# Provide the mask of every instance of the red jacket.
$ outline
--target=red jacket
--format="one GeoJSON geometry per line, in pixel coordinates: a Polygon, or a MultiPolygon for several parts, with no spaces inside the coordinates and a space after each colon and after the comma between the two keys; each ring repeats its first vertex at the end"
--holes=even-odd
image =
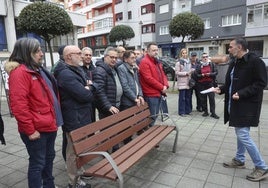
{"type": "Polygon", "coordinates": [[[139,68],[140,78],[140,82],[144,96],[153,97],[160,97],[164,86],[169,86],[168,83],[167,78],[163,70],[163,68],[161,62],[156,60],[156,59],[151,57],[147,54],[141,61],[139,68]]]}
{"type": "Polygon", "coordinates": [[[53,98],[47,85],[45,80],[38,73],[27,68],[25,65],[19,64],[16,62],[8,62],[5,67],[9,74],[9,78],[8,82],[9,86],[9,95],[11,110],[17,121],[18,125],[19,132],[28,135],[28,136],[32,134],[37,130],[39,132],[52,132],[57,131],[56,118],[54,109],[53,104],[53,98]]]}

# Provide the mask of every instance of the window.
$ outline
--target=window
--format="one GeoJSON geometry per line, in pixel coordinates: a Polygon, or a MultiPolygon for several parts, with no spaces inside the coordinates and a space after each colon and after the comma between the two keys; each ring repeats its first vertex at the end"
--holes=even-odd
{"type": "Polygon", "coordinates": [[[247,12],[247,26],[250,27],[259,26],[268,25],[268,3],[264,4],[260,4],[252,6],[249,6],[247,12]]]}
{"type": "Polygon", "coordinates": [[[213,0],[195,0],[194,5],[198,5],[208,3],[212,1],[213,0]]]}
{"type": "Polygon", "coordinates": [[[258,40],[254,41],[248,41],[248,48],[250,51],[255,53],[256,55],[261,56],[263,55],[263,52],[264,48],[263,50],[264,45],[264,41],[262,40],[258,40]]]}
{"type": "Polygon", "coordinates": [[[153,4],[148,4],[141,7],[141,14],[155,13],[155,5],[153,4]]]}
{"type": "Polygon", "coordinates": [[[119,13],[117,13],[116,16],[116,21],[119,21],[123,19],[123,13],[121,12],[119,13]]]}
{"type": "Polygon", "coordinates": [[[131,20],[132,18],[132,12],[130,11],[128,11],[128,20],[131,20]]]}
{"type": "Polygon", "coordinates": [[[191,54],[191,52],[196,52],[198,55],[197,56],[199,59],[204,51],[204,48],[202,47],[198,47],[196,48],[189,48],[188,50],[188,54],[191,54]]]}
{"type": "Polygon", "coordinates": [[[159,30],[160,28],[159,33],[159,35],[165,35],[169,34],[169,27],[167,26],[160,26],[159,30]]]}
{"type": "Polygon", "coordinates": [[[159,8],[159,13],[161,14],[169,12],[169,4],[164,4],[166,5],[160,5],[159,8]]]}
{"type": "Polygon", "coordinates": [[[115,0],[115,4],[123,3],[122,2],[122,0],[115,0]]]}
{"type": "Polygon", "coordinates": [[[113,22],[112,18],[104,18],[106,19],[99,20],[95,22],[94,21],[94,26],[95,30],[100,29],[107,28],[108,27],[112,27],[113,26],[113,22]]]}
{"type": "Polygon", "coordinates": [[[96,45],[97,46],[102,46],[103,44],[103,40],[102,36],[97,36],[95,37],[96,45]]]}
{"type": "Polygon", "coordinates": [[[6,33],[5,30],[4,18],[0,16],[0,51],[4,51],[2,50],[7,49],[6,33]]]}
{"type": "Polygon", "coordinates": [[[210,22],[210,18],[205,18],[204,20],[203,18],[204,26],[205,29],[210,29],[211,27],[210,22]]]}
{"type": "Polygon", "coordinates": [[[142,27],[142,31],[143,35],[145,33],[154,33],[155,31],[155,24],[146,24],[148,25],[143,25],[142,27]]]}
{"type": "Polygon", "coordinates": [[[225,26],[240,25],[241,25],[242,19],[241,15],[239,14],[236,14],[234,15],[223,16],[222,19],[222,24],[223,28],[225,26]]]}

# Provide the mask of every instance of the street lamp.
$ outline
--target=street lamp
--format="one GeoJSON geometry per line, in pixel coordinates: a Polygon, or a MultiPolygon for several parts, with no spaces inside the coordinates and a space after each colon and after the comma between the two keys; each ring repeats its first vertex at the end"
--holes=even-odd
{"type": "Polygon", "coordinates": [[[143,22],[141,21],[139,22],[140,28],[140,47],[142,50],[142,26],[143,22]]]}

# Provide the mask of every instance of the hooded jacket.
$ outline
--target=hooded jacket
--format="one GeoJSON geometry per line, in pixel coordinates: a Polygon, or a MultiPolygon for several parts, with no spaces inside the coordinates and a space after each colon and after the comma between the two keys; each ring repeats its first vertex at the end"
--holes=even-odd
{"type": "MultiPolygon", "coordinates": [[[[56,115],[54,109],[53,102],[53,98],[49,88],[39,72],[28,69],[24,64],[20,64],[17,62],[7,62],[5,65],[5,69],[9,76],[8,85],[9,83],[9,97],[11,110],[16,119],[18,124],[18,128],[19,132],[28,136],[32,134],[36,131],[41,132],[52,132],[57,131],[56,119],[56,115]]],[[[47,71],[43,69],[46,74],[52,83],[55,93],[57,93],[56,84],[55,80],[50,75],[47,71]]]]}

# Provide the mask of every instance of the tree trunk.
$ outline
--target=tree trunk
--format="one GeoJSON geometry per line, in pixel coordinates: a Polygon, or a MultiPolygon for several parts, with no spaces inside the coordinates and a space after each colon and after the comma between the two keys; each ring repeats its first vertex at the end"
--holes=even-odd
{"type": "Polygon", "coordinates": [[[51,61],[51,67],[55,66],[54,65],[54,61],[52,51],[51,43],[51,39],[46,40],[47,42],[50,55],[51,61]]]}

